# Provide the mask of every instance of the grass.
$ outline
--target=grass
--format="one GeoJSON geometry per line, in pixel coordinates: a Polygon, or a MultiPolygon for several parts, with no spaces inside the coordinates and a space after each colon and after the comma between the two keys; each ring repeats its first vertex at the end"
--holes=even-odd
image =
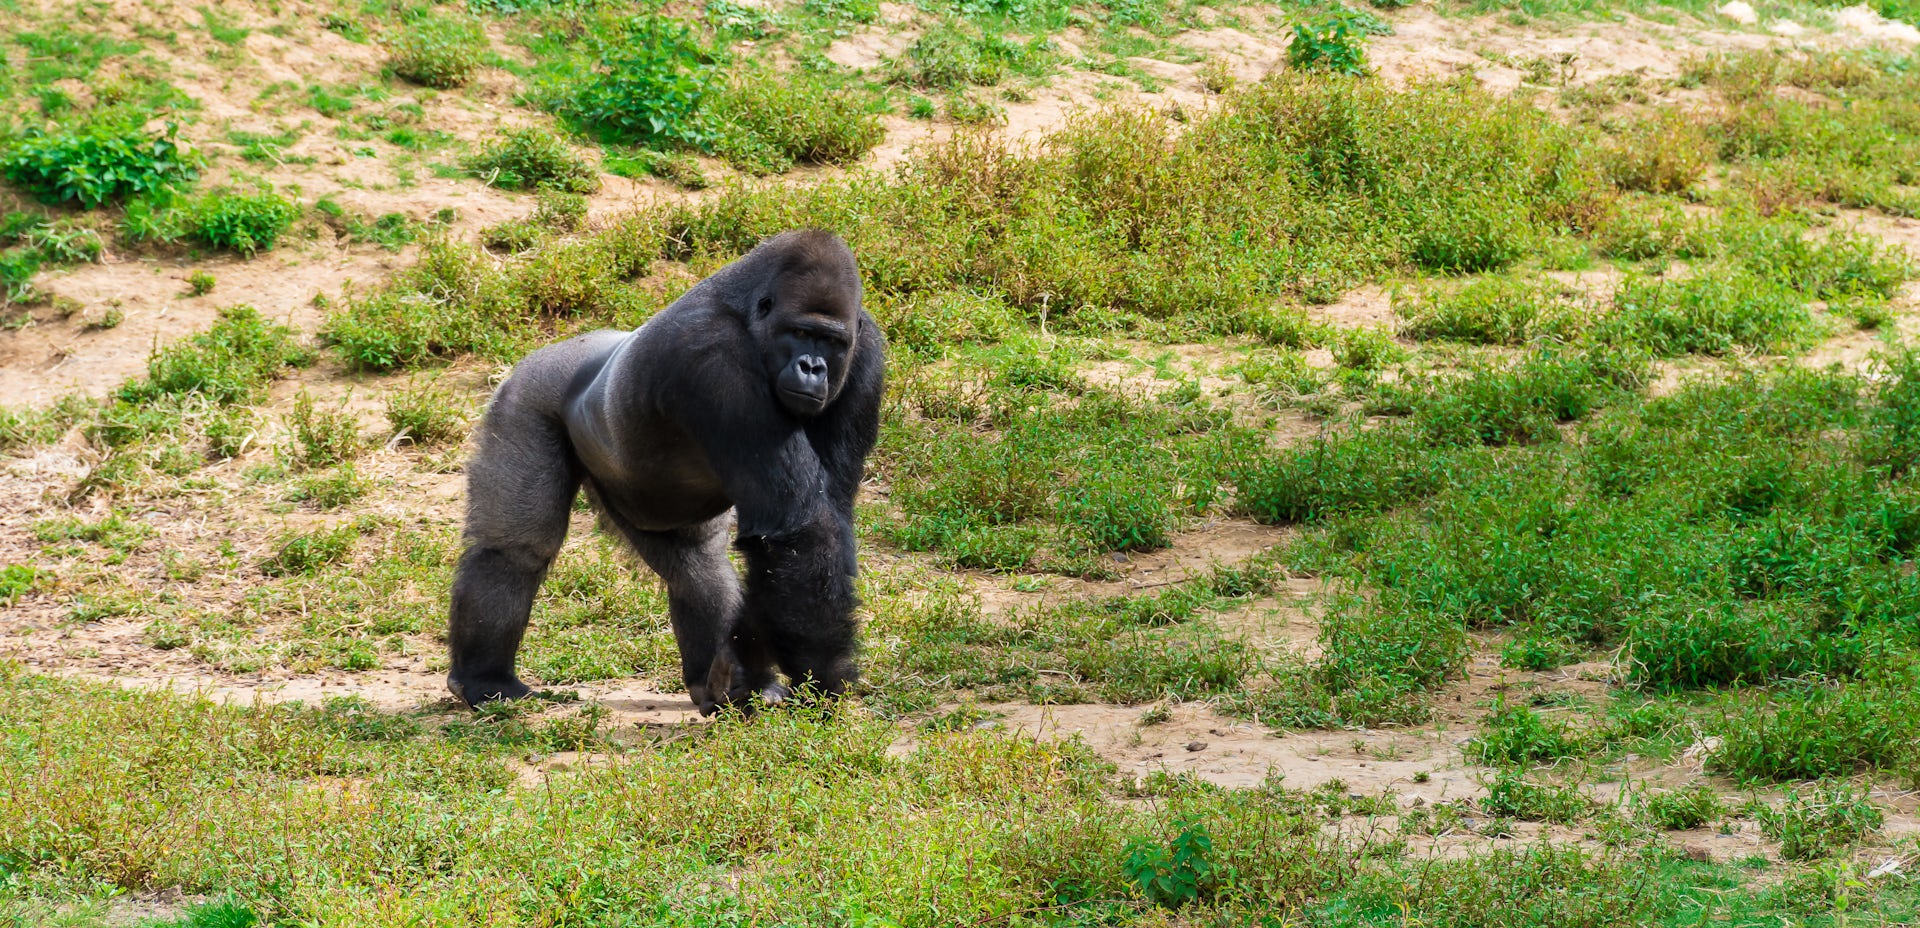
{"type": "MultiPolygon", "coordinates": [[[[256,102],[272,134],[187,122],[272,175],[288,205],[316,112],[367,153],[449,148],[443,179],[528,192],[529,218],[469,231],[312,202],[318,222],[261,233],[249,188],[121,196],[89,214],[24,212],[0,225],[10,288],[51,287],[35,272],[110,255],[179,255],[169,242],[259,251],[316,226],[407,252],[389,277],[327,295],[321,351],[248,309],[152,356],[147,372],[104,400],[0,411],[10,479],[47,485],[18,562],[0,567],[0,597],[80,660],[96,635],[121,634],[207,672],[354,680],[442,670],[445,595],[460,539],[431,493],[456,477],[480,387],[532,348],[593,327],[632,327],[770,231],[819,224],[849,237],[890,345],[889,392],[860,515],[865,691],[845,712],[781,711],[698,729],[636,728],[566,690],[636,677],[671,689],[679,676],[664,589],[602,538],[576,537],[546,577],[521,666],[550,700],[469,717],[433,707],[389,713],[362,701],[240,709],[0,670],[0,919],[86,922],[116,893],[174,889],[208,900],[177,923],[687,924],[1538,924],[1907,923],[1920,899],[1905,876],[1860,877],[1850,851],[1894,853],[1866,788],[1920,783],[1913,680],[1919,360],[1900,343],[1912,266],[1835,207],[1903,214],[1911,203],[1912,77],[1891,59],[1787,55],[1701,60],[1683,76],[1713,98],[1683,115],[1645,105],[1663,88],[1636,77],[1563,94],[1554,113],[1456,81],[1398,85],[1299,68],[1248,83],[1212,67],[1206,110],[1110,107],[1023,147],[981,128],[947,127],[891,170],[770,183],[741,177],[863,157],[884,111],[988,123],[1066,66],[1153,84],[1136,56],[1181,57],[1167,39],[1190,22],[1248,26],[1228,7],[990,2],[949,5],[865,76],[827,58],[835,32],[878,20],[873,4],[650,6],[489,3],[468,12],[513,48],[423,61],[514,72],[554,129],[512,129],[462,152],[428,115],[485,94],[371,81],[291,85],[256,102]],[[991,702],[1139,706],[1142,746],[1208,708],[1276,728],[1357,728],[1355,757],[1391,760],[1438,715],[1484,775],[1485,799],[1412,805],[1343,784],[1217,788],[1189,775],[1120,776],[1083,746],[1011,735],[991,702]],[[1221,519],[1278,523],[1270,551],[1152,580],[1130,566],[1221,519]],[[1659,831],[1757,827],[1783,860],[1759,867],[1682,861],[1659,831]],[[599,170],[716,189],[586,220],[599,170]],[[1872,365],[1814,371],[1790,356],[1867,320],[1891,336],[1872,365]],[[315,362],[344,366],[365,411],[271,384],[315,362]],[[1335,303],[1363,283],[1392,291],[1398,325],[1347,325],[1335,303]],[[1685,753],[1721,780],[1666,791],[1636,781],[1685,753]],[[1256,627],[1269,610],[1311,623],[1309,652],[1256,627]],[[1536,822],[1583,829],[1592,844],[1476,843],[1532,835],[1536,822]],[[529,770],[552,751],[591,755],[550,778],[529,770]],[[1759,806],[1728,798],[1729,782],[1791,799],[1759,806]],[[1593,799],[1624,768],[1635,777],[1616,803],[1593,799]],[[217,234],[189,231],[220,202],[217,234]]],[[[426,34],[457,15],[374,5],[328,21],[344,40],[426,34]]],[[[25,69],[73,68],[102,42],[35,31],[25,69]]],[[[216,295],[239,299],[245,273],[222,271],[216,295]]],[[[45,325],[39,303],[7,318],[45,325]]]]}
{"type": "MultiPolygon", "coordinates": [[[[608,764],[518,791],[508,759],[527,752],[607,744],[591,717],[563,712],[544,721],[407,718],[339,699],[318,707],[235,708],[93,688],[10,672],[4,692],[8,777],[23,788],[0,798],[0,840],[24,865],[12,871],[27,886],[94,894],[122,884],[225,888],[232,896],[212,904],[270,921],[413,917],[476,923],[559,921],[616,909],[671,923],[757,918],[830,923],[852,908],[899,923],[937,921],[950,910],[1006,915],[1044,906],[1066,917],[1133,923],[1151,920],[1161,895],[1140,895],[1126,866],[1129,845],[1187,852],[1159,869],[1170,877],[1208,867],[1182,908],[1185,917],[1251,918],[1279,907],[1334,924],[1373,924],[1362,912],[1414,912],[1431,924],[1633,923],[1753,905],[1764,890],[1731,869],[1567,848],[1514,850],[1426,864],[1346,855],[1319,837],[1320,795],[1273,786],[1243,791],[1191,788],[1149,806],[1105,802],[1107,773],[1081,750],[988,733],[933,734],[920,749],[898,756],[886,751],[895,729],[873,720],[785,712],[627,751],[608,764]],[[544,865],[573,875],[566,884],[518,880],[534,847],[544,865]],[[762,772],[803,761],[811,776],[771,781],[762,772]],[[207,837],[203,843],[159,839],[162,822],[207,837]],[[895,841],[903,818],[940,844],[895,841]],[[226,790],[211,770],[245,773],[249,790],[226,790]],[[289,829],[328,836],[325,842],[282,842],[289,829]],[[710,875],[725,869],[745,874],[716,892],[710,875]],[[567,823],[568,841],[540,843],[557,821],[567,823]],[[463,842],[478,823],[496,840],[463,842]],[[966,859],[999,864],[967,877],[966,859]]],[[[1898,891],[1865,909],[1898,918],[1898,891]]]]}

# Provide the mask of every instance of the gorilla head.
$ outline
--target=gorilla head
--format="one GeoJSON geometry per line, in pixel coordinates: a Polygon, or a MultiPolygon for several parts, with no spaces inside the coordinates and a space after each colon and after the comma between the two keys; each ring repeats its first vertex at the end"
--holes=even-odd
{"type": "Polygon", "coordinates": [[[861,336],[861,286],[851,254],[838,239],[824,233],[793,232],[775,238],[784,249],[782,265],[766,279],[755,297],[751,325],[754,343],[759,346],[766,378],[781,406],[796,417],[814,417],[832,403],[846,383],[852,353],[861,336]]]}

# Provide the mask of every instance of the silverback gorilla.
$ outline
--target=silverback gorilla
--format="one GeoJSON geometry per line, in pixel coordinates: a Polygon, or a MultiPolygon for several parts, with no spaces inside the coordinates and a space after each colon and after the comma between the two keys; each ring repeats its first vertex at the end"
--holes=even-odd
{"type": "Polygon", "coordinates": [[[623,537],[666,583],[687,692],[703,714],[759,696],[772,703],[790,693],[775,677],[775,665],[795,684],[836,696],[856,679],[853,503],[878,428],[885,341],[863,306],[855,257],[837,235],[797,230],[775,236],[694,287],[636,331],[596,331],[543,348],[525,358],[495,393],[480,429],[478,450],[468,465],[469,494],[463,553],[451,589],[449,690],[470,706],[530,693],[515,675],[515,661],[536,592],[564,541],[574,494],[583,488],[605,527],[623,537]],[[732,508],[746,569],[745,590],[726,553],[727,511],[732,508]]]}

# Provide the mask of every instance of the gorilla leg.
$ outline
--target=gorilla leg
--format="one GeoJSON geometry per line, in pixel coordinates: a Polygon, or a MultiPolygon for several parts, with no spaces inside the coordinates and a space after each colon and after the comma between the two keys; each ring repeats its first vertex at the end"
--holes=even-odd
{"type": "Polygon", "coordinates": [[[517,409],[513,395],[503,388],[483,426],[480,449],[468,465],[469,497],[464,551],[453,582],[449,634],[451,657],[448,690],[470,705],[528,695],[529,689],[516,678],[515,661],[537,591],[565,538],[572,499],[578,487],[577,471],[563,431],[551,417],[534,410],[517,409]]]}
{"type": "Polygon", "coordinates": [[[671,620],[682,660],[683,679],[691,698],[703,713],[712,714],[721,704],[743,703],[755,692],[774,702],[785,693],[774,681],[771,660],[759,638],[741,624],[742,595],[738,574],[727,558],[728,522],[723,516],[697,526],[670,532],[647,532],[623,528],[623,533],[648,564],[668,585],[671,620]]]}
{"type": "Polygon", "coordinates": [[[815,525],[795,535],[780,538],[744,537],[736,542],[746,556],[748,600],[743,610],[742,625],[753,630],[796,686],[807,686],[826,696],[838,696],[857,681],[858,673],[854,660],[855,640],[852,533],[837,525],[815,525]]]}

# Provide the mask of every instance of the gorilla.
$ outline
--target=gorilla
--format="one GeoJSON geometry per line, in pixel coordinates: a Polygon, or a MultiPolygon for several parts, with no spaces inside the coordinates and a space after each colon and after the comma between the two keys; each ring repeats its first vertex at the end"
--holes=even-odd
{"type": "Polygon", "coordinates": [[[866,457],[877,438],[885,352],[884,336],[864,309],[855,257],[832,233],[805,229],[778,234],[695,286],[635,331],[595,331],[536,350],[521,361],[492,397],[469,465],[465,545],[451,589],[449,691],[470,706],[528,695],[514,664],[537,590],[564,541],[575,492],[584,490],[604,529],[621,536],[666,583],[685,686],[702,714],[758,698],[775,703],[792,692],[775,678],[776,665],[794,685],[837,696],[856,680],[853,505],[866,457]],[[727,512],[732,509],[746,583],[727,558],[727,512]]]}

